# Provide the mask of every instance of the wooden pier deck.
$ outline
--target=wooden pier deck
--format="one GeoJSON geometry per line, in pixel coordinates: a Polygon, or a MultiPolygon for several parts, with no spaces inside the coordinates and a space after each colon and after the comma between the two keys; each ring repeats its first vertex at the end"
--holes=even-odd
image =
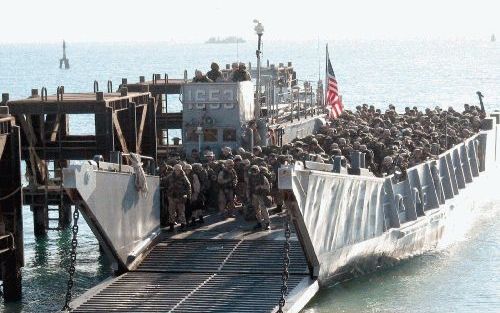
{"type": "MultiPolygon", "coordinates": [[[[185,232],[172,234],[164,231],[160,240],[149,252],[136,269],[120,276],[109,280],[94,288],[72,303],[73,312],[253,312],[272,312],[276,310],[281,293],[283,266],[283,248],[284,244],[283,217],[275,214],[272,218],[273,229],[269,231],[253,231],[254,222],[245,222],[241,216],[221,221],[216,216],[208,218],[204,226],[185,232]]],[[[304,254],[295,234],[292,233],[288,287],[290,291],[300,285],[304,291],[313,283],[304,254]]]]}

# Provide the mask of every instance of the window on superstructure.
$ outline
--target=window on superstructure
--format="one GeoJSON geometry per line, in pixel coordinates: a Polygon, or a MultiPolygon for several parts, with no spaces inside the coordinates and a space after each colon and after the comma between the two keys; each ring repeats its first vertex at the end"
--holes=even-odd
{"type": "Polygon", "coordinates": [[[186,131],[186,141],[191,142],[197,142],[198,140],[198,134],[196,132],[196,128],[187,128],[186,131]]]}
{"type": "Polygon", "coordinates": [[[223,141],[226,142],[235,142],[236,140],[236,129],[232,128],[227,128],[223,129],[223,141]]]}
{"type": "Polygon", "coordinates": [[[204,131],[204,141],[207,142],[217,142],[218,140],[218,129],[214,128],[205,128],[204,131]]]}

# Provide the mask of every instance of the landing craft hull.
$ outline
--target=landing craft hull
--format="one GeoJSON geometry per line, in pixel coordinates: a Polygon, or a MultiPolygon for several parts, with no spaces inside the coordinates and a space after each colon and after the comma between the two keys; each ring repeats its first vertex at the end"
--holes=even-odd
{"type": "Polygon", "coordinates": [[[484,131],[463,143],[439,156],[438,160],[430,161],[408,170],[408,179],[396,183],[392,177],[381,178],[347,175],[304,169],[300,167],[293,171],[290,180],[298,205],[293,211],[295,227],[313,275],[321,286],[373,271],[380,267],[432,250],[464,233],[472,224],[474,209],[493,192],[492,188],[487,188],[498,175],[496,150],[498,145],[497,124],[492,130],[484,131]]]}

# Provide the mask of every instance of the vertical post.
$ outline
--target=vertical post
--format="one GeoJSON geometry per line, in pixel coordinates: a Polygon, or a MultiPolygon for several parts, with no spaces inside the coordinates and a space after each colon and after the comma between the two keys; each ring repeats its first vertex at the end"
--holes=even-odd
{"type": "Polygon", "coordinates": [[[262,36],[261,32],[260,35],[258,32],[258,48],[256,52],[257,58],[257,67],[256,88],[256,117],[260,117],[261,113],[260,88],[260,84],[261,66],[260,61],[261,63],[260,57],[261,53],[260,49],[261,45],[261,40],[262,36]]]}
{"type": "Polygon", "coordinates": [[[130,152],[137,152],[136,148],[137,146],[137,107],[136,103],[132,102],[129,103],[128,114],[128,119],[127,123],[122,124],[124,125],[128,125],[128,131],[125,132],[128,133],[127,139],[126,137],[128,147],[130,152]]]}
{"type": "MultiPolygon", "coordinates": [[[[5,222],[5,231],[12,233],[14,241],[12,243],[13,249],[8,252],[2,267],[3,294],[5,302],[11,302],[20,300],[22,296],[22,277],[21,268],[24,264],[23,230],[22,207],[22,191],[18,190],[8,197],[0,201],[0,211],[5,222]]],[[[20,134],[19,127],[13,125],[11,133],[8,136],[6,143],[4,155],[0,157],[0,195],[6,195],[14,191],[21,186],[21,178],[20,167],[21,163],[20,152],[20,134]]]]}
{"type": "Polygon", "coordinates": [[[103,112],[95,112],[95,131],[96,145],[99,150],[99,154],[103,155],[106,160],[108,160],[109,153],[115,149],[114,144],[113,117],[113,109],[110,107],[105,107],[103,112]]]}

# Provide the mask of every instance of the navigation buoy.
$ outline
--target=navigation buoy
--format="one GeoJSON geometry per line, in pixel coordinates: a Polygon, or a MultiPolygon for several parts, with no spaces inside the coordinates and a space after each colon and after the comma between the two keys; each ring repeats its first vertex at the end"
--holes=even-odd
{"type": "Polygon", "coordinates": [[[69,63],[69,59],[67,59],[66,54],[66,45],[64,39],[63,41],[63,56],[60,60],[60,69],[64,68],[63,67],[63,63],[65,69],[69,69],[70,67],[69,63]]]}

